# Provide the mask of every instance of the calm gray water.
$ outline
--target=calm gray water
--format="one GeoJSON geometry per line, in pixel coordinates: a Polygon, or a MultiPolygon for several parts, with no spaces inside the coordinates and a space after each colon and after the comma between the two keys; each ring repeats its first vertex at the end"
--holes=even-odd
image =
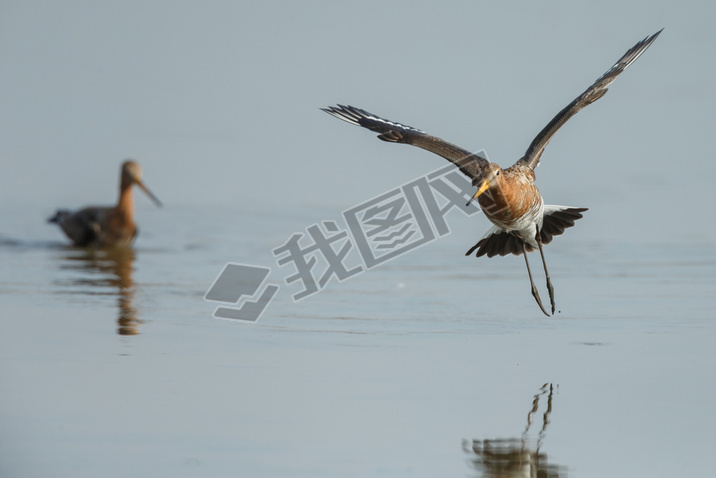
{"type": "MultiPolygon", "coordinates": [[[[3,332],[0,336],[0,475],[9,477],[242,476],[264,477],[407,476],[559,476],[707,476],[716,425],[715,327],[716,251],[702,243],[589,242],[587,220],[545,249],[560,312],[550,319],[542,315],[530,295],[523,258],[466,259],[462,253],[488,228],[485,219],[451,215],[452,234],[342,282],[332,279],[321,292],[295,303],[290,297],[301,288],[283,282],[293,269],[277,267],[271,250],[314,223],[340,217],[339,210],[302,208],[273,212],[169,206],[161,210],[142,204],[138,214],[142,230],[133,252],[85,251],[68,247],[59,231],[43,222],[46,208],[3,208],[0,235],[0,302],[3,332]],[[227,261],[271,266],[270,280],[282,287],[257,324],[211,318],[216,305],[203,300],[204,295],[227,261]]],[[[536,255],[531,255],[537,284],[546,299],[543,278],[536,255]]]]}

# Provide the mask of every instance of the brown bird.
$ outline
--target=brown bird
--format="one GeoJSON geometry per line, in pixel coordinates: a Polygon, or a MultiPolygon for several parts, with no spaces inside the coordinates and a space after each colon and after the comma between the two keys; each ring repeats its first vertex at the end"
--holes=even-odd
{"type": "Polygon", "coordinates": [[[135,184],[143,190],[156,205],[160,207],[161,203],[142,182],[142,170],[139,164],[132,160],[127,160],[122,164],[120,180],[120,193],[117,205],[112,207],[87,207],[75,212],[71,212],[67,210],[58,210],[54,216],[47,220],[51,223],[56,223],[73,242],[75,246],[90,247],[122,247],[131,246],[138,232],[134,219],[134,200],[131,186],[135,184]]]}
{"type": "Polygon", "coordinates": [[[534,183],[535,179],[534,171],[546,146],[559,128],[578,111],[602,97],[607,91],[607,86],[642,54],[660,34],[661,30],[639,42],[629,50],[585,91],[563,109],[542,129],[529,146],[524,156],[512,166],[506,169],[464,149],[415,128],[384,119],[356,107],[340,105],[321,109],[344,121],[379,133],[378,138],[388,142],[411,144],[439,155],[453,163],[467,176],[478,189],[470,201],[477,199],[483,212],[494,225],[465,255],[475,252],[477,257],[513,254],[524,255],[530,281],[531,291],[541,310],[549,316],[543,305],[531,274],[527,253],[539,249],[546,277],[552,313],[555,312],[554,291],[544,258],[542,245],[550,243],[553,237],[562,234],[566,228],[571,227],[587,208],[545,205],[541,195],[534,183]]]}

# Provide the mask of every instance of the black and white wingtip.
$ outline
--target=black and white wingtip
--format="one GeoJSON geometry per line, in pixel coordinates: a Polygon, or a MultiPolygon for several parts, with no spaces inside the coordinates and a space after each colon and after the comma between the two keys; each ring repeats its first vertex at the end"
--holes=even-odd
{"type": "Polygon", "coordinates": [[[359,108],[348,105],[341,105],[339,104],[335,107],[321,108],[321,110],[339,119],[355,125],[364,127],[372,131],[380,133],[385,133],[391,131],[396,131],[419,134],[425,134],[424,132],[416,128],[384,119],[359,108]]]}
{"type": "Polygon", "coordinates": [[[647,37],[643,40],[630,49],[615,66],[623,64],[623,69],[625,69],[635,61],[645,52],[660,34],[663,30],[663,28],[652,35],[647,37]]]}
{"type": "Polygon", "coordinates": [[[663,30],[663,28],[652,35],[647,37],[635,45],[630,49],[606,72],[594,83],[597,84],[601,81],[607,80],[605,86],[625,70],[641,56],[651,45],[663,30]]]}
{"type": "Polygon", "coordinates": [[[370,117],[371,115],[363,110],[349,106],[339,105],[336,107],[321,108],[321,110],[339,119],[355,125],[360,126],[360,118],[365,117],[370,117]]]}

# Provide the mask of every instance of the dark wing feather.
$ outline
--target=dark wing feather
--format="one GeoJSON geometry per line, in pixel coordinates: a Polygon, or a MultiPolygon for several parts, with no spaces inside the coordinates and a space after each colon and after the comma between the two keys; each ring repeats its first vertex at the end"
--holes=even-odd
{"type": "Polygon", "coordinates": [[[448,160],[454,164],[469,178],[475,182],[481,180],[481,169],[489,164],[487,160],[462,148],[436,137],[427,134],[419,129],[397,123],[381,118],[361,109],[350,106],[338,105],[337,107],[321,108],[327,113],[346,122],[366,128],[374,132],[379,133],[378,138],[384,141],[409,144],[434,153],[448,160]]]}
{"type": "Polygon", "coordinates": [[[607,91],[607,87],[614,79],[634,62],[649,47],[662,31],[662,30],[642,40],[629,50],[608,70],[585,91],[554,117],[533,140],[522,159],[517,162],[522,162],[533,169],[539,164],[539,160],[544,149],[558,129],[580,110],[602,97],[607,91]]]}
{"type": "MultiPolygon", "coordinates": [[[[524,241],[513,233],[495,227],[491,230],[464,254],[468,256],[477,250],[475,257],[486,255],[490,258],[498,255],[503,256],[510,254],[519,255],[523,253],[522,245],[524,241]]],[[[575,221],[583,217],[582,213],[588,210],[587,208],[577,208],[561,206],[545,206],[542,228],[540,232],[541,243],[545,245],[550,243],[554,236],[562,235],[567,228],[574,226],[575,221]]],[[[526,252],[531,252],[535,249],[529,244],[525,243],[526,252]]]]}
{"type": "Polygon", "coordinates": [[[567,228],[574,226],[575,221],[583,217],[582,213],[588,210],[588,208],[564,208],[552,210],[550,206],[545,206],[545,212],[542,227],[540,231],[542,244],[549,244],[554,236],[562,235],[567,228]]]}
{"type": "Polygon", "coordinates": [[[110,208],[88,207],[73,213],[65,212],[64,215],[61,211],[53,218],[53,222],[57,222],[65,233],[73,242],[76,246],[89,246],[94,244],[98,241],[101,230],[101,216],[110,208]]]}
{"type": "MultiPolygon", "coordinates": [[[[480,257],[485,255],[489,258],[499,255],[504,256],[509,254],[520,255],[523,253],[522,245],[524,241],[519,237],[509,232],[499,229],[494,232],[489,234],[482,238],[465,253],[467,257],[477,250],[475,256],[480,257]]],[[[524,244],[527,250],[530,253],[534,248],[528,244],[524,244]]]]}

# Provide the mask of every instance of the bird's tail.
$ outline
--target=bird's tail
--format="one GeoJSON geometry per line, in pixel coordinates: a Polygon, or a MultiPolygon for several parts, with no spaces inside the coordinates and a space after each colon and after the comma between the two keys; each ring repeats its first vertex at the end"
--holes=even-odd
{"type": "Polygon", "coordinates": [[[60,224],[65,217],[69,214],[70,214],[68,210],[60,209],[61,210],[57,210],[54,216],[48,218],[46,222],[51,223],[60,224]]]}
{"type": "MultiPolygon", "coordinates": [[[[473,246],[466,252],[467,257],[476,251],[476,258],[485,255],[492,257],[497,255],[504,256],[510,254],[519,255],[523,253],[523,239],[512,233],[494,226],[473,246]]],[[[542,227],[540,231],[540,237],[542,244],[549,244],[555,236],[562,235],[567,228],[574,226],[575,221],[583,217],[582,213],[588,210],[587,208],[580,208],[564,206],[545,205],[542,227]]],[[[531,252],[535,249],[532,245],[525,243],[526,252],[531,252]]]]}

